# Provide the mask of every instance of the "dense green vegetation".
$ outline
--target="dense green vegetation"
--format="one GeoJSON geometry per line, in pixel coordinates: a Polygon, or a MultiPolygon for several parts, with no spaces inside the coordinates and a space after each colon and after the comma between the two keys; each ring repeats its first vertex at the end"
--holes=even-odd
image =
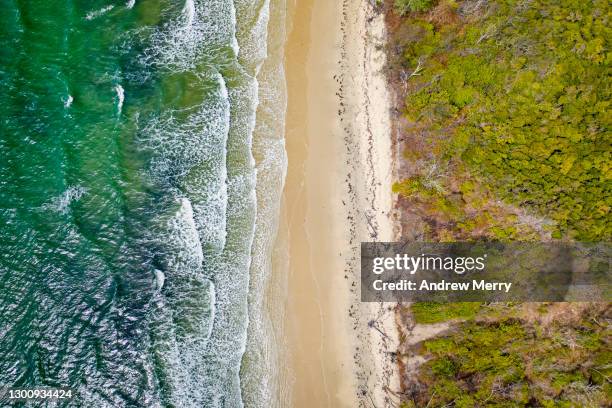
{"type": "Polygon", "coordinates": [[[522,406],[557,407],[573,407],[604,406],[609,402],[612,391],[610,380],[612,374],[610,342],[610,330],[598,307],[587,307],[571,317],[555,314],[564,308],[559,308],[548,311],[544,304],[538,312],[539,320],[531,320],[524,314],[509,312],[510,318],[498,318],[500,312],[508,312],[495,306],[482,308],[478,319],[464,323],[461,328],[448,335],[426,341],[422,344],[423,352],[429,359],[421,368],[418,374],[420,383],[427,386],[428,393],[421,393],[418,389],[412,390],[412,398],[403,406],[445,406],[464,407],[487,406],[513,407],[522,406]],[[547,319],[541,318],[551,312],[547,319]]]}
{"type": "MultiPolygon", "coordinates": [[[[447,209],[452,202],[447,175],[485,186],[497,197],[549,220],[553,238],[571,238],[581,240],[604,240],[612,237],[612,195],[610,87],[610,64],[612,57],[609,46],[611,9],[607,0],[532,0],[464,1],[442,0],[438,2],[397,0],[394,4],[400,13],[430,10],[406,15],[403,24],[403,65],[407,78],[406,116],[413,125],[412,131],[426,139],[437,167],[438,181],[431,175],[418,174],[395,186],[396,191],[406,195],[421,195],[431,202],[433,196],[437,196],[438,209],[447,209]]],[[[501,231],[501,237],[515,238],[511,232],[501,231]]]]}
{"type": "Polygon", "coordinates": [[[482,304],[475,302],[443,303],[423,302],[411,304],[411,311],[415,322],[426,324],[442,322],[454,319],[469,319],[475,317],[482,304]]]}
{"type": "Polygon", "coordinates": [[[551,224],[533,225],[520,222],[521,209],[505,205],[499,201],[494,193],[485,184],[479,183],[468,173],[456,170],[462,163],[457,162],[452,170],[447,169],[448,174],[443,174],[444,180],[418,175],[412,176],[394,184],[393,190],[411,201],[410,208],[421,213],[424,220],[428,221],[427,239],[442,242],[478,239],[485,237],[498,240],[537,240],[546,234],[550,234],[551,224]]]}
{"type": "MultiPolygon", "coordinates": [[[[391,38],[389,50],[392,79],[405,97],[399,134],[404,151],[401,180],[393,186],[412,230],[418,222],[424,225],[419,239],[442,241],[482,239],[515,240],[571,239],[586,241],[609,241],[612,236],[612,144],[610,104],[612,55],[610,49],[612,11],[608,0],[387,0],[394,12],[390,16],[391,38]]],[[[416,353],[427,360],[424,364],[405,373],[403,407],[471,407],[486,406],[589,407],[609,406],[612,399],[609,306],[592,304],[542,304],[414,303],[400,313],[418,324],[448,323],[448,331],[404,352],[407,360],[416,353]]]]}
{"type": "Polygon", "coordinates": [[[424,11],[428,9],[432,6],[432,0],[395,0],[394,6],[399,13],[403,15],[409,12],[415,12],[424,11]]]}

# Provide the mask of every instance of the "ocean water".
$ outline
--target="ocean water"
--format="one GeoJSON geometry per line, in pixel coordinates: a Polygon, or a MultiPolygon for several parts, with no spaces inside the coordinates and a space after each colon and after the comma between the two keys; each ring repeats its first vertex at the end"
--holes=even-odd
{"type": "Polygon", "coordinates": [[[282,59],[284,0],[87,0],[0,0],[0,333],[0,387],[69,386],[76,390],[74,400],[31,406],[134,407],[280,407],[276,344],[270,330],[273,318],[264,299],[270,276],[270,259],[286,162],[283,138],[285,95],[282,59]]]}

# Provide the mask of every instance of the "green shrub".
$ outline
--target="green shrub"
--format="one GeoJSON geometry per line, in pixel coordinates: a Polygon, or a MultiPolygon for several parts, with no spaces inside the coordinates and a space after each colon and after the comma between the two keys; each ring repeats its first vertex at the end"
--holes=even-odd
{"type": "Polygon", "coordinates": [[[607,400],[606,393],[610,387],[607,379],[612,369],[609,364],[609,333],[605,328],[595,325],[588,327],[583,323],[577,327],[567,324],[550,326],[545,330],[540,330],[525,321],[508,319],[496,322],[472,321],[462,323],[457,330],[443,337],[425,341],[423,347],[428,360],[419,370],[417,374],[421,383],[429,387],[429,391],[414,401],[417,406],[446,406],[525,406],[530,400],[534,406],[580,406],[586,396],[585,390],[589,389],[592,406],[598,406],[607,400]],[[580,337],[592,339],[586,347],[574,343],[571,339],[580,337]]]}
{"type": "MultiPolygon", "coordinates": [[[[431,140],[441,140],[443,162],[460,161],[500,198],[551,220],[554,224],[553,237],[592,241],[609,239],[612,235],[612,167],[610,104],[611,92],[609,70],[612,55],[609,51],[612,29],[607,22],[611,15],[608,2],[604,0],[554,2],[542,0],[527,2],[500,0],[485,13],[466,18],[459,24],[433,24],[431,15],[412,14],[405,24],[415,27],[413,38],[405,47],[404,58],[410,68],[421,62],[421,75],[409,78],[411,91],[406,98],[406,115],[431,140]]],[[[433,5],[430,1],[397,0],[395,5],[401,12],[422,11],[433,5]]],[[[500,229],[495,232],[501,239],[512,232],[500,229]]]]}
{"type": "Polygon", "coordinates": [[[413,12],[420,12],[428,10],[432,6],[433,0],[395,0],[394,5],[397,13],[401,15],[405,15],[406,13],[413,12]]]}
{"type": "Polygon", "coordinates": [[[427,302],[419,302],[411,304],[411,309],[414,318],[417,323],[436,323],[446,321],[453,319],[469,319],[475,316],[478,312],[482,304],[475,302],[441,303],[427,302]]]}

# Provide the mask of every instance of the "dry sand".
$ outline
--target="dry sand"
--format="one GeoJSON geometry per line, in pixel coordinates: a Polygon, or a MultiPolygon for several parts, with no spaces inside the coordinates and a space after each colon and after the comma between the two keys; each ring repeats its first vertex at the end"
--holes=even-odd
{"type": "Polygon", "coordinates": [[[384,54],[377,45],[383,44],[384,24],[382,15],[377,15],[366,0],[297,0],[289,4],[290,27],[286,51],[286,70],[288,89],[288,106],[286,126],[286,145],[288,156],[288,168],[282,207],[279,244],[288,246],[288,265],[277,263],[288,268],[289,279],[286,329],[289,360],[293,377],[291,392],[292,407],[392,407],[393,393],[399,386],[392,354],[397,348],[397,333],[393,311],[388,305],[360,303],[359,298],[359,254],[361,241],[392,241],[395,237],[391,212],[393,200],[391,189],[393,166],[389,120],[389,99],[383,72],[384,54]]]}

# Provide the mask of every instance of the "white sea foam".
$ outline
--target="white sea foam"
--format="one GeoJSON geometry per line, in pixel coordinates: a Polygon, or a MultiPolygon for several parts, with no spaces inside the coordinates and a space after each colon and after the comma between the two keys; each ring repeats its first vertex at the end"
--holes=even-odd
{"type": "MultiPolygon", "coordinates": [[[[177,406],[202,406],[206,381],[205,362],[202,358],[202,351],[206,346],[211,336],[214,317],[215,286],[201,274],[204,257],[190,199],[183,197],[177,199],[175,210],[167,217],[160,213],[161,230],[157,240],[165,255],[163,260],[165,289],[157,299],[157,307],[153,335],[155,339],[155,354],[165,374],[165,400],[177,406]]],[[[159,289],[159,275],[156,270],[157,285],[159,289]]]]}
{"type": "Polygon", "coordinates": [[[247,68],[250,75],[256,76],[263,62],[267,56],[267,43],[268,25],[270,17],[270,0],[235,0],[237,14],[240,15],[242,21],[249,21],[251,25],[242,27],[238,30],[237,35],[239,50],[239,61],[247,68]]]}
{"type": "MultiPolygon", "coordinates": [[[[246,349],[249,320],[248,304],[251,258],[257,208],[255,191],[256,179],[255,163],[252,153],[253,130],[256,122],[256,112],[258,101],[258,83],[248,66],[252,64],[239,56],[238,78],[234,78],[233,85],[228,91],[232,112],[227,146],[228,152],[228,169],[227,192],[228,197],[227,220],[227,243],[220,257],[213,259],[206,271],[213,274],[216,284],[215,288],[217,315],[233,317],[226,319],[215,319],[210,340],[204,354],[207,361],[213,361],[214,373],[206,378],[207,390],[206,406],[223,406],[218,396],[231,396],[231,402],[226,401],[224,405],[239,406],[244,405],[241,389],[241,379],[240,374],[242,358],[246,349]]],[[[250,20],[239,15],[238,23],[245,32],[249,28],[250,20]]],[[[242,36],[236,35],[237,45],[241,45],[242,36]]],[[[262,5],[253,3],[253,7],[262,5]]],[[[266,406],[263,400],[260,406],[266,406]]]]}
{"type": "Polygon", "coordinates": [[[184,5],[183,12],[185,16],[186,22],[185,26],[192,26],[195,16],[195,5],[194,0],[186,0],[184,5]]]}
{"type": "Polygon", "coordinates": [[[125,95],[124,89],[121,85],[117,84],[115,87],[115,89],[117,96],[117,101],[118,99],[117,106],[118,112],[121,113],[124,101],[125,95]]]}
{"type": "Polygon", "coordinates": [[[163,288],[165,280],[165,274],[161,271],[157,269],[156,268],[155,273],[156,289],[159,291],[163,288]]]}
{"type": "Polygon", "coordinates": [[[185,119],[184,112],[168,111],[146,123],[142,131],[143,140],[140,142],[152,153],[151,164],[151,176],[156,183],[165,184],[170,180],[180,180],[179,187],[188,196],[195,214],[196,224],[202,245],[218,253],[225,247],[226,229],[227,191],[226,145],[230,119],[230,110],[228,93],[223,78],[220,74],[215,74],[218,87],[216,93],[210,93],[202,105],[192,109],[185,119]],[[179,114],[184,115],[181,120],[176,119],[179,114]]]}
{"type": "Polygon", "coordinates": [[[59,196],[54,198],[48,203],[43,206],[45,209],[49,209],[63,214],[67,214],[69,210],[70,204],[81,199],[81,198],[87,191],[84,187],[80,186],[72,186],[67,189],[59,196]]]}
{"type": "Polygon", "coordinates": [[[152,66],[166,69],[173,72],[195,71],[198,64],[213,66],[217,64],[218,52],[229,45],[233,49],[234,54],[238,54],[238,45],[235,37],[236,19],[233,1],[229,0],[186,0],[182,12],[173,20],[154,30],[149,42],[151,45],[142,54],[140,62],[144,67],[152,66]]]}
{"type": "MultiPolygon", "coordinates": [[[[266,41],[269,0],[219,0],[187,0],[180,15],[176,19],[153,30],[148,47],[141,55],[140,62],[146,71],[156,70],[165,75],[186,75],[193,90],[208,83],[203,105],[186,107],[176,110],[164,109],[159,117],[143,116],[137,141],[149,155],[150,181],[179,198],[179,208],[164,225],[157,243],[163,248],[165,283],[160,302],[164,304],[157,317],[160,327],[157,353],[169,383],[169,401],[178,406],[243,407],[240,373],[242,358],[246,348],[249,321],[248,300],[252,250],[263,247],[253,245],[257,204],[255,189],[257,178],[252,149],[259,95],[257,74],[267,54],[266,41]],[[223,72],[230,72],[232,85],[228,88],[220,71],[219,60],[224,60],[223,72]],[[228,47],[233,51],[234,63],[228,68],[228,47]],[[210,84],[217,82],[216,91],[209,91],[210,84]]],[[[274,218],[277,214],[272,209],[261,216],[274,218]]],[[[281,154],[277,165],[284,166],[281,154]]],[[[260,404],[251,406],[267,406],[263,398],[260,404]]]]}
{"type": "Polygon", "coordinates": [[[101,16],[106,13],[110,11],[114,8],[114,5],[110,5],[105,7],[98,10],[89,12],[85,17],[86,20],[92,20],[101,16]]]}
{"type": "MultiPolygon", "coordinates": [[[[247,45],[242,45],[241,49],[251,62],[251,68],[256,74],[259,85],[258,92],[258,115],[253,138],[253,149],[257,158],[257,196],[258,208],[255,235],[252,247],[252,258],[250,272],[249,317],[248,338],[244,360],[249,362],[242,369],[241,383],[243,402],[246,407],[269,407],[279,408],[290,405],[287,371],[281,375],[283,352],[282,333],[283,311],[265,307],[271,302],[281,302],[281,298],[271,298],[272,294],[283,297],[283,277],[272,277],[271,272],[271,258],[278,225],[278,215],[280,211],[280,199],[285,177],[287,161],[284,140],[284,120],[286,108],[286,92],[283,65],[283,48],[285,33],[281,24],[270,24],[268,28],[273,30],[264,37],[258,29],[248,33],[247,45]],[[253,47],[253,43],[267,38],[267,47],[253,47]],[[265,302],[260,293],[268,293],[265,302]]],[[[272,0],[269,15],[263,15],[264,10],[258,11],[258,16],[251,17],[258,22],[255,26],[266,28],[269,21],[284,21],[285,0],[272,0]]],[[[257,8],[245,7],[253,13],[257,8]]]]}
{"type": "Polygon", "coordinates": [[[198,231],[195,222],[191,202],[185,196],[179,200],[179,207],[176,213],[168,222],[167,226],[173,245],[175,246],[167,263],[167,268],[176,272],[194,274],[198,272],[202,266],[204,257],[198,231]]]}

